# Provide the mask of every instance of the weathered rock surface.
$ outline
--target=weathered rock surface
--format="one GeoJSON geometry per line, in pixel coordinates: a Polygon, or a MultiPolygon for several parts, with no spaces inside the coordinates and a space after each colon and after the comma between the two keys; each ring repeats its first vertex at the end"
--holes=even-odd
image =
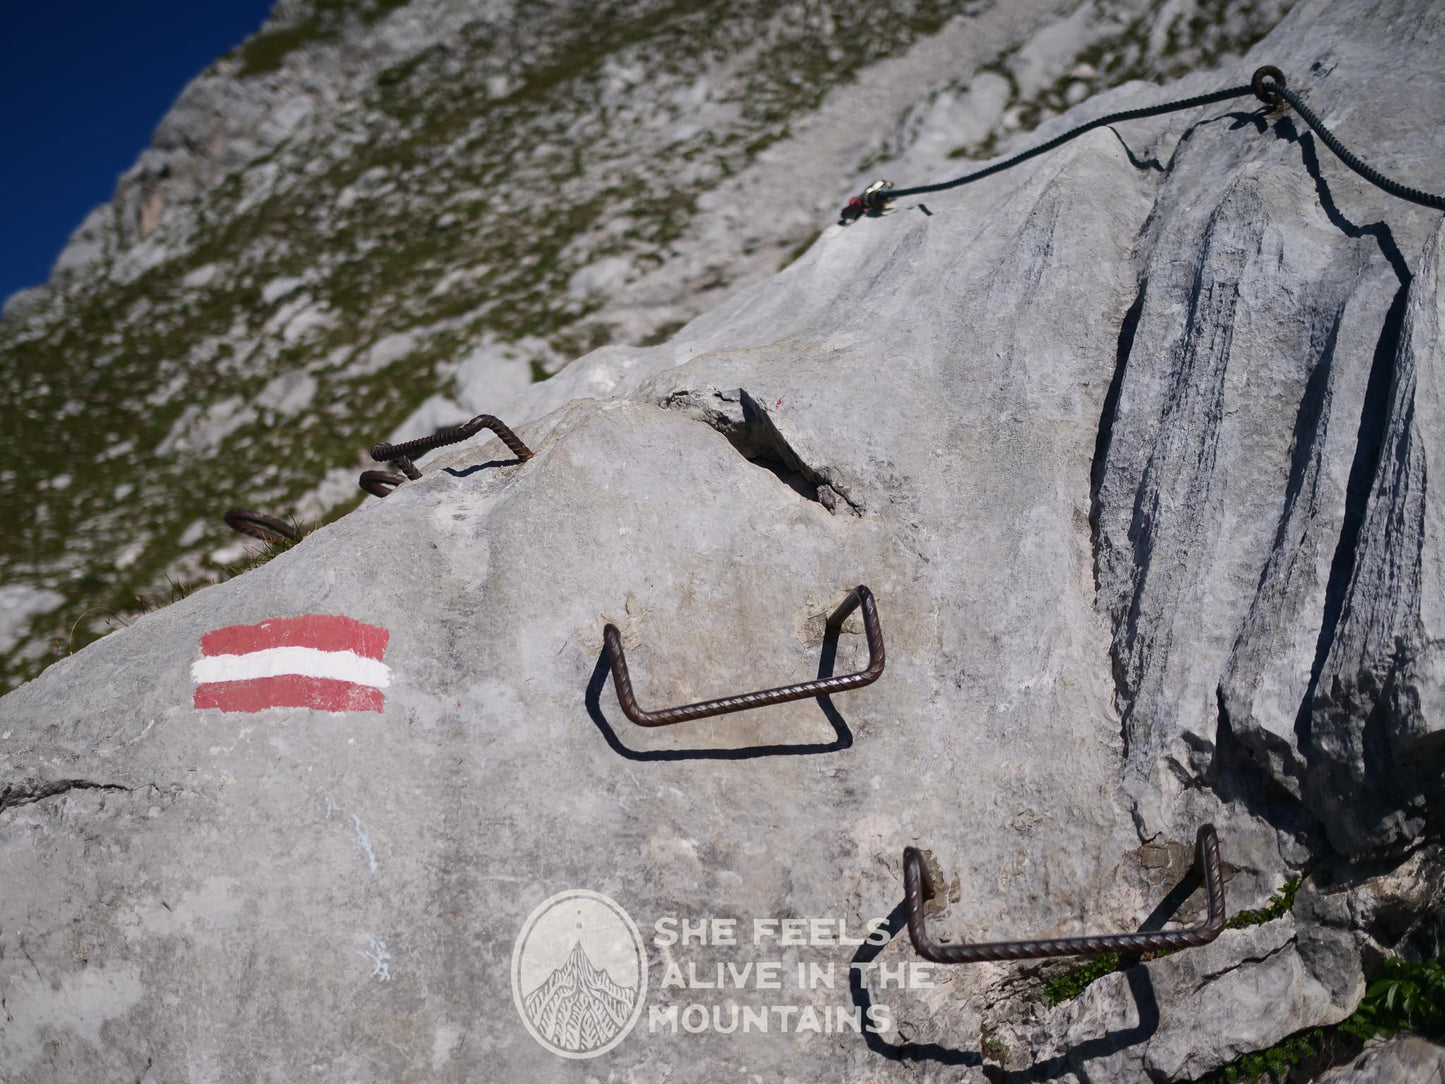
{"type": "Polygon", "coordinates": [[[950,153],[986,157],[1090,93],[1134,79],[1160,80],[1232,60],[1276,23],[1289,0],[907,0],[812,0],[807,4],[567,0],[545,4],[435,0],[285,0],[255,36],[216,62],[187,87],[107,206],[86,217],[45,288],[19,296],[0,321],[1,426],[14,451],[0,472],[0,520],[28,527],[0,543],[0,583],[62,595],[58,605],[26,614],[13,645],[0,648],[0,693],[184,589],[229,575],[245,553],[220,516],[238,504],[316,525],[356,507],[364,450],[389,433],[422,434],[443,398],[469,414],[489,409],[601,343],[652,343],[795,260],[877,165],[906,152],[919,173],[951,172],[950,153]],[[304,411],[267,393],[281,379],[311,387],[304,411]]]}
{"type": "MultiPolygon", "coordinates": [[[[1190,1080],[1298,1031],[1347,1017],[1382,953],[1437,954],[1441,946],[1439,500],[1427,484],[1439,439],[1441,217],[1377,194],[1282,116],[1242,101],[1082,138],[1018,170],[822,236],[797,263],[650,348],[604,347],[496,409],[537,454],[519,464],[490,436],[433,456],[424,474],[240,578],[199,592],[95,643],[0,701],[0,1062],[17,1080],[694,1080],[1190,1080]],[[1107,976],[1052,1009],[1040,986],[1067,964],[921,968],[903,928],[901,848],[926,848],[948,887],[929,920],[962,940],[1105,931],[1200,917],[1188,843],[1205,820],[1219,826],[1231,912],[1260,907],[1291,874],[1305,877],[1291,913],[1107,976]],[[197,709],[193,668],[213,630],[301,614],[338,614],[388,630],[382,711],[197,709]],[[621,627],[639,699],[651,708],[859,668],[866,652],[857,628],[826,639],[822,619],[859,582],[876,593],[889,661],[879,682],[847,694],[647,731],[619,711],[600,645],[605,620],[621,627]],[[603,893],[632,916],[646,960],[636,975],[577,907],[576,955],[565,922],[519,994],[562,1042],[617,1044],[587,1061],[558,1058],[510,1003],[539,904],[575,889],[603,893]],[[707,939],[669,940],[672,920],[712,920],[707,939]],[[838,929],[892,933],[884,945],[839,943],[838,929]],[[630,1034],[613,1036],[631,998],[642,1015],[630,1034]]],[[[1437,4],[1300,3],[1228,81],[1277,63],[1345,138],[1383,168],[1421,185],[1445,148],[1437,4]]],[[[1050,123],[1041,138],[1096,113],[1216,88],[1211,74],[1163,88],[1131,84],[1050,123]]]]}
{"type": "Polygon", "coordinates": [[[1445,1048],[1414,1036],[1406,1036],[1366,1051],[1348,1066],[1328,1072],[1319,1078],[1321,1084],[1440,1084],[1445,1081],[1445,1048]]]}

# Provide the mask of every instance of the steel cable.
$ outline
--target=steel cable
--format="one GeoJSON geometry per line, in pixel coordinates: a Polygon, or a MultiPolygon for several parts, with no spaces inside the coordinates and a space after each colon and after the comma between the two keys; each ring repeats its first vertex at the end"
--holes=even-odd
{"type": "Polygon", "coordinates": [[[879,181],[872,184],[860,195],[850,200],[841,213],[840,224],[846,225],[866,213],[878,213],[893,199],[937,192],[959,187],[998,173],[1052,150],[1094,129],[1125,121],[1147,118],[1253,95],[1272,106],[1288,102],[1333,153],[1353,171],[1382,190],[1403,200],[1431,208],[1445,210],[1445,196],[1431,194],[1398,183],[1369,166],[1347,149],[1323,124],[1295,92],[1288,89],[1283,72],[1272,66],[1263,66],[1255,72],[1250,84],[1231,87],[1216,92],[1142,108],[1111,113],[1076,127],[1046,142],[999,162],[951,180],[895,190],[889,181],[879,181]]]}
{"type": "Polygon", "coordinates": [[[886,194],[889,199],[932,193],[958,187],[1008,169],[1025,161],[1054,149],[1092,130],[1120,122],[1167,114],[1254,94],[1251,85],[1241,85],[1212,93],[1153,106],[1108,114],[1070,130],[1055,138],[1003,161],[949,181],[891,191],[886,194]]]}
{"type": "Polygon", "coordinates": [[[1324,125],[1309,107],[1281,81],[1277,83],[1265,81],[1263,85],[1266,91],[1278,94],[1300,115],[1328,148],[1349,168],[1367,181],[1389,194],[1406,201],[1437,210],[1445,210],[1445,196],[1432,194],[1400,184],[1366,164],[1344,146],[1324,125]]]}

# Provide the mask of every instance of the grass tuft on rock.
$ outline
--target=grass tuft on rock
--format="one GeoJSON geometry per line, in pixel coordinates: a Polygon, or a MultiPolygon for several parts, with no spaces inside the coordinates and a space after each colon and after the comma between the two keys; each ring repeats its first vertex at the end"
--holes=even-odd
{"type": "Polygon", "coordinates": [[[1251,1052],[1202,1079],[1199,1084],[1285,1084],[1293,1079],[1310,1080],[1326,1068],[1346,1062],[1358,1054],[1366,1042],[1377,1037],[1390,1038],[1405,1030],[1437,1041],[1445,1039],[1445,955],[1431,959],[1414,962],[1397,957],[1389,958],[1353,1013],[1338,1025],[1301,1031],[1264,1050],[1251,1052]]]}
{"type": "Polygon", "coordinates": [[[1264,907],[1257,909],[1241,911],[1227,919],[1224,927],[1229,929],[1256,926],[1283,916],[1292,908],[1295,896],[1301,884],[1301,879],[1297,876],[1289,879],[1277,893],[1273,894],[1264,907]]]}
{"type": "MultiPolygon", "coordinates": [[[[1161,952],[1142,957],[1109,953],[1094,958],[1046,982],[1045,995],[1049,1006],[1054,1007],[1078,996],[1090,984],[1108,974],[1128,968],[1143,959],[1157,959],[1171,953],[1161,952]]],[[[1226,920],[1225,927],[1230,929],[1256,926],[1284,916],[1292,907],[1302,880],[1297,876],[1289,879],[1266,903],[1262,908],[1240,911],[1226,920]]]]}
{"type": "Polygon", "coordinates": [[[1049,1006],[1053,1007],[1076,997],[1090,984],[1103,976],[1119,970],[1121,958],[1118,953],[1105,953],[1046,982],[1045,993],[1049,1006]]]}

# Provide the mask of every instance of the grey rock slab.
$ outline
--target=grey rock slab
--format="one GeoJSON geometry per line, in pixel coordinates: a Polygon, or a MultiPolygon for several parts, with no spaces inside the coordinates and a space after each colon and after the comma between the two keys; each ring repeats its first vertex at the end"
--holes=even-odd
{"type": "MultiPolygon", "coordinates": [[[[45,1041],[62,1044],[92,1071],[154,1057],[165,1075],[225,1080],[288,1072],[299,1058],[364,1077],[401,1076],[429,1062],[437,1035],[458,1026],[477,1036],[463,1061],[484,1057],[512,1078],[545,1079],[560,1064],[523,1034],[509,1008],[495,1029],[476,1018],[478,989],[507,994],[510,942],[534,905],[583,874],[576,862],[611,856],[585,878],[637,914],[835,915],[861,926],[898,902],[896,852],[917,839],[948,855],[964,850],[969,817],[943,802],[900,808],[896,794],[964,783],[956,758],[1012,779],[1011,795],[978,792],[992,816],[1011,817],[1008,850],[966,848],[1002,882],[980,904],[998,923],[1038,891],[1028,867],[1091,898],[1129,895],[1115,881],[1118,844],[1106,845],[1114,805],[1099,791],[1115,760],[1107,742],[1083,744],[1067,772],[1025,771],[1018,742],[1042,742],[1055,692],[1015,690],[1010,741],[988,726],[961,749],[963,698],[936,696],[926,615],[936,593],[922,561],[874,522],[833,514],[742,458],[719,432],[680,413],[641,402],[568,406],[524,465],[490,468],[458,480],[442,469],[316,535],[247,577],[204,591],[101,642],[4,700],[4,730],[23,720],[18,744],[4,746],[6,778],[99,782],[118,790],[71,787],[6,809],[5,882],[35,887],[6,905],[6,988],[20,996],[27,951],[50,981],[90,972],[65,946],[84,941],[84,960],[145,960],[137,1004],[104,1003],[86,1021],[105,1041],[59,1022],[15,1054],[24,1076],[46,1080],[45,1041]],[[881,601],[895,690],[873,687],[836,700],[859,763],[828,764],[822,756],[646,762],[647,753],[838,744],[828,718],[813,701],[654,733],[630,728],[603,687],[590,719],[585,692],[597,674],[600,618],[631,619],[638,695],[654,705],[813,676],[819,649],[801,632],[856,582],[869,582],[881,601]],[[297,710],[238,716],[192,709],[190,667],[207,630],[293,612],[345,613],[394,630],[386,658],[395,675],[382,714],[333,715],[297,710]],[[1062,854],[1029,816],[1094,825],[1080,850],[1062,854]],[[50,683],[74,684],[59,712],[43,706],[50,683]],[[84,818],[83,834],[66,832],[65,818],[84,818]],[[611,749],[604,726],[633,757],[611,749]],[[919,747],[943,754],[919,764],[919,747]]],[[[672,1057],[662,1037],[618,1049],[613,1072],[649,1080],[655,1059],[672,1057]]],[[[755,1051],[760,1066],[798,1059],[794,1039],[775,1036],[755,1051]]],[[[848,1053],[801,1036],[810,1064],[841,1066],[848,1053]]],[[[859,647],[844,642],[838,665],[860,665],[859,647]]],[[[715,1035],[705,1043],[726,1060],[734,1044],[715,1035]]]]}
{"type": "MultiPolygon", "coordinates": [[[[951,918],[1001,929],[1042,893],[1074,898],[1034,920],[1066,932],[1101,907],[1130,912],[1143,894],[1125,859],[1132,833],[1109,794],[1119,755],[1100,667],[1106,632],[1093,614],[1081,494],[1103,381],[1069,380],[1057,367],[1089,370],[1111,335],[1105,320],[1035,333],[1054,363],[1000,378],[994,342],[956,353],[923,325],[893,368],[899,412],[878,416],[873,398],[845,392],[877,378],[874,353],[819,344],[717,357],[715,372],[679,371],[676,383],[748,381],[787,437],[875,512],[830,511],[743,455],[714,427],[650,401],[577,402],[521,434],[537,451],[527,464],[470,469],[503,456],[493,442],[453,451],[430,472],[243,578],[205,591],[96,644],[5,700],[5,719],[25,719],[18,746],[5,746],[6,774],[189,793],[149,819],[121,805],[114,846],[144,826],[126,862],[154,871],[121,887],[121,866],[108,867],[103,915],[69,876],[41,879],[29,848],[4,858],[18,882],[40,881],[23,922],[56,960],[55,930],[80,923],[112,953],[173,961],[147,977],[145,1007],[108,1026],[115,1045],[175,1052],[184,1019],[209,1019],[208,1037],[187,1044],[193,1063],[219,1079],[243,1063],[282,1073],[304,1039],[319,1063],[397,1076],[429,1055],[436,1029],[466,1025],[510,1076],[539,1078],[558,1064],[508,1022],[492,1036],[471,1017],[475,988],[507,991],[509,943],[534,904],[580,876],[589,856],[613,856],[585,879],[638,914],[835,915],[859,928],[902,898],[896,862],[904,843],[921,842],[957,877],[990,885],[951,918]],[[298,711],[239,718],[192,709],[190,667],[207,630],[297,612],[343,613],[394,630],[387,660],[395,675],[381,715],[330,716],[298,711]],[[600,619],[628,621],[639,697],[654,706],[814,676],[820,650],[806,632],[859,581],[876,591],[890,654],[888,683],[836,698],[850,754],[816,702],[646,733],[626,723],[599,677],[600,619]],[[961,462],[958,446],[1004,458],[1032,447],[1075,481],[1062,487],[1044,462],[1002,487],[987,468],[935,491],[909,462],[961,462]],[[983,384],[1009,420],[1001,440],[995,423],[907,409],[914,396],[940,401],[962,382],[983,384]],[[148,922],[215,896],[231,902],[208,934],[148,922]],[[785,743],[819,755],[647,761],[647,755],[755,749],[785,743]],[[403,1046],[361,1040],[371,1011],[405,1022],[403,1046]],[[1060,717],[1079,722],[1067,759],[1054,758],[1060,717]],[[40,707],[85,674],[59,713],[40,707]],[[1034,418],[1028,406],[1053,391],[1063,400],[1034,418]],[[155,1006],[163,988],[186,1008],[169,1014],[155,1006]],[[320,1040],[326,1018],[357,1021],[320,1040]],[[384,942],[389,983],[375,971],[384,942]],[[940,792],[960,801],[899,799],[940,792]]],[[[1017,249],[1038,299],[1078,287],[1040,263],[1043,237],[1017,249]]],[[[619,1048],[614,1071],[645,1079],[669,1048],[663,1038],[619,1048]]],[[[1070,184],[1131,183],[1084,152],[1058,164],[1070,184]]],[[[905,253],[950,264],[956,248],[919,223],[902,234],[905,253]]],[[[67,791],[6,812],[37,832],[72,803],[67,791]]],[[[755,1052],[759,1066],[796,1061],[795,1038],[772,1035],[755,1052]]],[[[1102,209],[1068,244],[1109,243],[1117,211],[1102,209]]],[[[810,1064],[842,1066],[862,1050],[820,1046],[801,1036],[810,1064]]],[[[735,1041],[713,1034],[700,1047],[728,1059],[735,1041]]],[[[1108,305],[1119,284],[1100,276],[1092,304],[1108,305]]],[[[862,664],[859,646],[844,642],[837,666],[862,664]]],[[[1148,204],[1119,201],[1137,226],[1148,204]]]]}
{"type": "Polygon", "coordinates": [[[1411,840],[1424,829],[1445,768],[1445,646],[1440,635],[1444,593],[1441,556],[1445,525],[1439,497],[1426,484],[1431,465],[1441,469],[1442,371],[1445,367],[1445,342],[1441,336],[1445,297],[1439,275],[1440,230],[1435,231],[1412,278],[1398,291],[1391,313],[1397,344],[1382,343],[1372,377],[1375,400],[1362,427],[1362,438],[1377,441],[1379,466],[1368,494],[1359,493],[1353,571],[1347,586],[1338,575],[1337,622],[1302,736],[1314,751],[1307,793],[1341,850],[1354,851],[1411,840]]]}
{"type": "MultiPolygon", "coordinates": [[[[1298,946],[1299,930],[1289,916],[1251,928],[1226,930],[1209,945],[1105,976],[1042,1022],[1036,1031],[1020,1028],[1013,1031],[1011,1047],[1032,1053],[1038,1063],[1056,1059],[1060,1069],[1092,1079],[1147,1080],[1193,1080],[1227,1065],[1248,1052],[1272,1046],[1299,1030],[1297,1020],[1312,1019],[1323,1025],[1343,1019],[1352,1007],[1317,976],[1298,946]]],[[[1336,937],[1336,948],[1349,952],[1349,937],[1336,937]]],[[[1025,1060],[1004,1068],[1026,1070],[1030,1063],[1025,1060]]]]}
{"type": "MultiPolygon", "coordinates": [[[[1425,244],[1438,228],[1438,216],[1385,197],[1350,174],[1287,116],[1245,141],[1228,124],[1203,124],[1178,144],[1159,199],[1178,209],[1152,218],[1135,323],[1129,328],[1096,496],[1101,590],[1115,625],[1115,666],[1141,817],[1150,823],[1175,779],[1234,777],[1237,791],[1264,786],[1303,796],[1301,815],[1280,825],[1297,838],[1323,819],[1334,845],[1355,854],[1402,844],[1413,832],[1383,825],[1370,792],[1403,786],[1392,766],[1367,791],[1364,803],[1343,802],[1338,782],[1306,787],[1306,779],[1329,775],[1330,754],[1311,741],[1315,696],[1357,676],[1353,666],[1338,674],[1339,634],[1350,586],[1374,561],[1361,527],[1381,466],[1379,431],[1386,413],[1401,317],[1416,269],[1427,280],[1425,244]],[[1225,185],[1184,164],[1196,156],[1238,163],[1225,185]]],[[[1440,146],[1445,137],[1428,117],[1427,95],[1380,127],[1364,121],[1366,103],[1404,94],[1416,82],[1404,67],[1375,83],[1385,51],[1414,39],[1423,49],[1441,33],[1438,10],[1387,6],[1377,12],[1389,35],[1354,37],[1352,13],[1338,6],[1301,4],[1250,56],[1310,75],[1306,97],[1331,109],[1328,120],[1358,143],[1368,140],[1376,161],[1401,163],[1399,147],[1440,146]]],[[[1357,752],[1366,710],[1344,725],[1357,752]]],[[[1365,775],[1355,752],[1347,774],[1365,775]]],[[[1431,544],[1418,533],[1404,545],[1431,544]]]]}
{"type": "Polygon", "coordinates": [[[1329,1071],[1318,1078],[1321,1084],[1439,1084],[1445,1080],[1445,1048],[1418,1036],[1407,1035],[1373,1045],[1348,1065],[1329,1071]]]}

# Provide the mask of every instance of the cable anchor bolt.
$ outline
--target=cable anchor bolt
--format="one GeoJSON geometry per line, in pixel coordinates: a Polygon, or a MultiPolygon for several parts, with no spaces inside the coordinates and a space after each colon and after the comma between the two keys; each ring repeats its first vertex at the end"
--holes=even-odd
{"type": "Polygon", "coordinates": [[[1282,96],[1276,90],[1287,85],[1285,76],[1279,68],[1271,65],[1264,65],[1255,71],[1251,80],[1251,88],[1257,97],[1271,109],[1281,108],[1286,104],[1282,96]],[[1277,88],[1272,91],[1270,87],[1277,88]]]}
{"type": "Polygon", "coordinates": [[[890,206],[890,199],[886,192],[894,187],[893,182],[886,180],[878,180],[867,186],[861,195],[851,198],[840,213],[839,225],[847,225],[866,214],[874,216],[884,213],[890,206]]]}

